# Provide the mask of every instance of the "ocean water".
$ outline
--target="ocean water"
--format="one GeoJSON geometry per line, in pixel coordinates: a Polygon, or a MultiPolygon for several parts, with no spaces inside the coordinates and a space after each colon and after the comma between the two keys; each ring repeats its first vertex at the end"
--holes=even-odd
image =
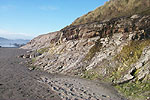
{"type": "Polygon", "coordinates": [[[15,48],[16,46],[12,44],[0,44],[1,47],[8,47],[15,48]]]}
{"type": "Polygon", "coordinates": [[[30,41],[28,40],[20,40],[22,39],[14,40],[10,40],[6,39],[8,40],[0,40],[0,46],[3,47],[18,47],[24,45],[28,42],[30,41]]]}

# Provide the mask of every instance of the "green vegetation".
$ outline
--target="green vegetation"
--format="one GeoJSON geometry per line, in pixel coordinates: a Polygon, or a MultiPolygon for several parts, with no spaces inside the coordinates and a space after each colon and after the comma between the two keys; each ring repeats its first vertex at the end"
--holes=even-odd
{"type": "Polygon", "coordinates": [[[92,70],[88,70],[90,71],[85,71],[83,76],[81,77],[84,78],[92,80],[97,79],[101,76],[100,75],[92,70]]]}
{"type": "Polygon", "coordinates": [[[117,89],[127,97],[128,97],[132,100],[146,100],[150,95],[150,82],[149,81],[145,82],[135,81],[137,82],[132,82],[126,83],[119,85],[115,86],[117,89]]]}
{"type": "Polygon", "coordinates": [[[47,47],[45,48],[39,49],[37,52],[41,54],[42,54],[49,51],[49,47],[47,47]]]}
{"type": "Polygon", "coordinates": [[[111,76],[112,78],[112,72],[114,68],[107,66],[108,63],[110,63],[106,60],[103,60],[103,63],[101,67],[101,65],[97,65],[97,66],[89,70],[84,70],[82,76],[80,77],[85,78],[91,80],[101,80],[103,82],[107,82],[111,83],[112,81],[111,76]]]}
{"type": "MultiPolygon", "coordinates": [[[[101,77],[99,76],[103,76],[99,73],[99,69],[101,72],[101,69],[106,67],[109,72],[107,76],[109,79],[110,80],[112,81],[120,79],[122,75],[126,74],[131,68],[131,64],[136,63],[138,59],[139,59],[141,55],[143,50],[146,46],[150,46],[150,40],[148,39],[149,40],[133,41],[129,43],[130,44],[124,46],[120,53],[116,56],[114,57],[114,61],[118,60],[118,61],[122,63],[115,68],[116,69],[111,69],[111,67],[107,68],[106,66],[104,67],[105,66],[101,67],[103,66],[97,66],[96,68],[89,71],[85,71],[83,77],[89,79],[95,79],[101,77]]],[[[85,58],[85,60],[90,60],[94,57],[97,52],[100,52],[102,45],[99,41],[97,41],[94,46],[90,49],[85,58]]]]}
{"type": "Polygon", "coordinates": [[[122,62],[125,66],[129,66],[134,63],[137,62],[137,61],[140,57],[142,53],[142,52],[145,47],[150,45],[149,42],[150,44],[150,40],[143,40],[139,41],[133,41],[128,44],[129,45],[124,46],[120,53],[117,55],[117,59],[122,62]]]}
{"type": "Polygon", "coordinates": [[[85,60],[90,60],[94,57],[96,53],[100,51],[102,46],[102,42],[101,44],[99,40],[98,39],[94,46],[90,49],[85,58],[85,60]]]}
{"type": "MultiPolygon", "coordinates": [[[[84,72],[82,76],[82,78],[91,79],[89,80],[94,80],[96,79],[101,80],[107,82],[113,82],[118,80],[123,76],[128,73],[129,70],[131,70],[131,65],[137,62],[141,56],[142,52],[143,51],[145,47],[150,46],[150,39],[146,39],[148,40],[144,40],[132,41],[127,45],[124,46],[119,54],[114,57],[113,61],[119,61],[118,65],[116,65],[116,68],[114,68],[108,67],[104,65],[105,66],[98,66],[95,68],[84,72]],[[106,68],[107,73],[105,76],[100,72],[105,68],[106,68]]],[[[146,100],[150,95],[150,83],[149,79],[150,79],[148,75],[142,80],[138,81],[137,76],[140,70],[141,69],[136,69],[134,73],[132,73],[135,78],[134,81],[131,81],[126,83],[115,85],[115,86],[119,92],[120,92],[132,100],[146,100]]],[[[89,61],[93,56],[94,58],[95,53],[100,51],[101,44],[95,44],[88,54],[87,57],[89,61]],[[96,47],[96,50],[92,50],[95,49],[96,47]]]]}
{"type": "Polygon", "coordinates": [[[31,61],[33,64],[36,60],[36,58],[32,58],[31,61]]]}
{"type": "Polygon", "coordinates": [[[150,0],[109,0],[111,1],[106,2],[103,6],[99,7],[93,11],[89,12],[88,14],[84,15],[81,17],[75,20],[72,24],[72,25],[76,25],[83,24],[96,21],[100,21],[109,19],[119,17],[126,16],[130,16],[134,14],[140,14],[145,15],[150,14],[150,0]]]}
{"type": "MultiPolygon", "coordinates": [[[[150,40],[143,40],[139,41],[133,41],[129,43],[129,45],[124,46],[120,53],[114,58],[118,60],[124,65],[119,67],[118,67],[116,71],[112,72],[111,79],[113,80],[117,80],[119,79],[128,72],[131,68],[131,64],[136,63],[137,61],[141,56],[143,50],[146,46],[150,46],[150,40]]],[[[137,75],[140,70],[141,69],[137,69],[133,74],[134,78],[135,76],[135,81],[130,82],[122,84],[116,86],[117,89],[127,97],[128,97],[132,100],[146,100],[146,99],[150,94],[150,82],[147,80],[144,82],[137,81],[137,75]]]]}
{"type": "MultiPolygon", "coordinates": [[[[103,75],[102,76],[101,70],[104,66],[103,67],[97,66],[96,68],[86,71],[85,71],[81,77],[82,78],[88,79],[91,80],[101,80],[103,82],[110,82],[113,81],[109,78],[111,77],[109,77],[106,75],[107,76],[103,75]]],[[[109,70],[111,69],[106,69],[109,70]]]]}
{"type": "Polygon", "coordinates": [[[115,57],[115,60],[117,60],[122,63],[122,66],[120,66],[112,72],[112,79],[115,80],[120,79],[122,75],[126,74],[128,71],[129,70],[131,69],[131,64],[132,64],[136,63],[141,56],[143,50],[146,46],[150,46],[150,40],[148,39],[149,40],[134,41],[130,42],[128,45],[124,46],[120,53],[115,57]]]}

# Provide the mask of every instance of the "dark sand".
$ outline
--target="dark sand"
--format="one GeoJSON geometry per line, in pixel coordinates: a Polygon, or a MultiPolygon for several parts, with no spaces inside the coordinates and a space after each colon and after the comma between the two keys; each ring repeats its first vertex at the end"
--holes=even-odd
{"type": "Polygon", "coordinates": [[[0,48],[0,100],[60,100],[60,98],[55,94],[57,93],[52,92],[47,85],[42,84],[38,82],[37,83],[37,79],[38,75],[42,74],[42,73],[34,71],[30,71],[25,65],[21,64],[18,63],[22,62],[26,62],[24,61],[28,59],[21,59],[16,57],[21,54],[26,53],[26,51],[24,50],[20,50],[16,48],[0,48]]]}
{"type": "Polygon", "coordinates": [[[35,70],[31,71],[30,71],[25,63],[26,60],[30,60],[29,59],[25,59],[19,58],[16,56],[27,53],[26,52],[26,50],[22,50],[15,48],[0,48],[0,100],[60,100],[60,96],[62,100],[126,100],[121,96],[119,95],[115,89],[114,89],[109,85],[102,83],[87,80],[73,77],[59,75],[53,74],[49,74],[45,72],[35,70]],[[24,62],[23,64],[20,64],[20,62],[24,62]]]}

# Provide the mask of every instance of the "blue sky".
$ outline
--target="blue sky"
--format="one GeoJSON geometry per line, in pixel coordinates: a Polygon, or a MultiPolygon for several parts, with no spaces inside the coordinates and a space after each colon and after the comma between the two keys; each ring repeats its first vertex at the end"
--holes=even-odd
{"type": "Polygon", "coordinates": [[[102,5],[108,0],[0,0],[0,37],[4,37],[12,39],[19,39],[17,38],[25,39],[31,39],[36,36],[50,32],[53,32],[59,30],[64,27],[70,24],[77,18],[93,10],[101,5],[102,5]]]}

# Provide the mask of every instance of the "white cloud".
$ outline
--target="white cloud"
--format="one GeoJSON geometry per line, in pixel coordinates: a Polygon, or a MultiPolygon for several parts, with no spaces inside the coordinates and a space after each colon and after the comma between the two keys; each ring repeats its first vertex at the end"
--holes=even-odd
{"type": "Polygon", "coordinates": [[[48,11],[53,11],[58,10],[58,8],[53,6],[41,6],[39,7],[41,10],[48,11]]]}
{"type": "Polygon", "coordinates": [[[10,39],[32,39],[34,36],[30,34],[24,33],[20,33],[10,32],[6,30],[0,29],[0,37],[2,37],[10,39]]]}

